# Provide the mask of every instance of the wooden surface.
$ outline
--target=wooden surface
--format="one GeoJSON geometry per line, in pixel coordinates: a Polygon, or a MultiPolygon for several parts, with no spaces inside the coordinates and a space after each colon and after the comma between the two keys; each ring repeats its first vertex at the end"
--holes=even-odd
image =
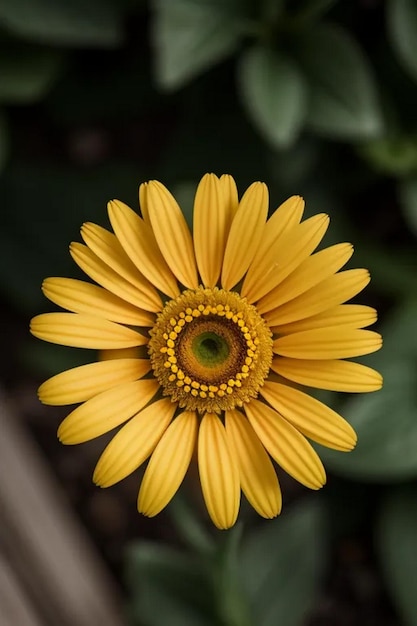
{"type": "Polygon", "coordinates": [[[84,530],[69,508],[50,470],[46,465],[39,450],[20,423],[19,419],[4,394],[0,390],[0,626],[120,626],[124,624],[120,607],[120,598],[104,564],[84,530]]]}

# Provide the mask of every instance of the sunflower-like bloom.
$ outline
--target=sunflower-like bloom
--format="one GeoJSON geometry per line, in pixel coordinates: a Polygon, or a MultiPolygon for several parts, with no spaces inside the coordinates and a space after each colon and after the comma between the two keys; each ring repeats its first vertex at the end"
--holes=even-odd
{"type": "Polygon", "coordinates": [[[351,426],[337,413],[299,388],[303,386],[345,392],[370,392],[380,388],[383,380],[377,371],[348,359],[378,350],[382,344],[380,335],[364,328],[376,321],[376,310],[367,306],[346,303],[369,283],[369,272],[363,268],[340,271],[354,252],[350,243],[341,243],[315,252],[327,229],[330,218],[322,213],[301,222],[305,202],[298,195],[288,199],[268,218],[268,189],[264,183],[254,182],[239,200],[233,177],[208,174],[202,178],[195,195],[192,234],[176,200],[159,181],[142,184],[139,191],[141,216],[119,200],[107,205],[113,233],[89,222],[81,227],[83,243],[71,243],[71,257],[95,284],[67,278],[47,278],[42,287],[47,298],[67,311],[42,314],[32,319],[31,332],[38,338],[63,345],[113,351],[116,358],[84,365],[59,374],[43,383],[38,391],[42,403],[57,405],[80,403],[61,423],[57,435],[65,445],[86,442],[121,425],[96,464],[94,482],[105,488],[125,478],[149,458],[139,491],[138,510],[145,515],[154,516],[164,508],[178,490],[196,450],[202,492],[210,516],[218,529],[233,526],[238,514],[241,491],[260,515],[271,519],[281,511],[281,491],[272,460],[303,485],[316,490],[323,486],[326,479],[322,462],[308,440],[345,452],[354,448],[357,438],[351,426]],[[137,358],[123,356],[125,348],[137,348],[137,358]]]}

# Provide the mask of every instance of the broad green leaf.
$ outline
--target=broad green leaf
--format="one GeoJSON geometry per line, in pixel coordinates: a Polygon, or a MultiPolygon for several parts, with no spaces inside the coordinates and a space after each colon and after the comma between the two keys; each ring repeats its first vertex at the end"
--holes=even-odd
{"type": "Polygon", "coordinates": [[[230,626],[251,626],[250,611],[246,595],[242,587],[240,574],[242,543],[243,526],[239,523],[223,535],[225,540],[218,550],[214,573],[214,578],[218,608],[221,618],[221,623],[230,626]]]}
{"type": "Polygon", "coordinates": [[[417,3],[413,0],[390,0],[387,4],[387,27],[392,45],[402,64],[412,77],[417,80],[417,3]]]}
{"type": "Polygon", "coordinates": [[[415,626],[417,621],[416,585],[417,575],[417,485],[411,485],[389,491],[382,504],[376,536],[377,546],[380,561],[390,596],[395,604],[404,626],[415,626]]]}
{"type": "Polygon", "coordinates": [[[247,537],[241,551],[240,568],[243,589],[252,609],[252,623],[258,626],[276,626],[280,624],[287,626],[300,626],[303,618],[312,605],[321,579],[324,554],[322,542],[324,532],[322,515],[317,500],[309,498],[303,503],[296,505],[274,521],[263,523],[247,537]]]}
{"type": "Polygon", "coordinates": [[[115,3],[105,0],[90,0],[86,2],[82,0],[3,0],[0,4],[0,23],[13,34],[26,39],[42,43],[61,46],[80,47],[96,47],[111,48],[121,44],[123,36],[121,15],[115,3]]]}
{"type": "Polygon", "coordinates": [[[162,0],[154,0],[154,21],[152,35],[156,58],[155,72],[157,80],[161,86],[167,89],[174,89],[183,85],[196,75],[209,68],[229,55],[234,51],[242,35],[242,22],[244,17],[241,13],[243,4],[241,0],[162,0]]]}
{"type": "Polygon", "coordinates": [[[379,368],[384,376],[384,386],[382,390],[371,394],[361,395],[349,401],[341,412],[357,433],[358,437],[357,447],[352,452],[343,453],[320,449],[320,455],[323,459],[327,468],[343,475],[360,480],[385,482],[402,480],[417,476],[417,400],[415,396],[416,381],[415,361],[405,358],[391,362],[389,367],[385,365],[379,368]]]}
{"type": "Polygon", "coordinates": [[[290,146],[296,139],[304,123],[307,107],[307,90],[305,81],[297,66],[292,60],[277,52],[259,46],[250,49],[243,54],[240,62],[239,81],[242,102],[253,122],[267,141],[280,148],[290,146]]]}
{"type": "Polygon", "coordinates": [[[142,626],[215,626],[215,603],[210,578],[205,571],[205,562],[194,558],[178,550],[149,542],[140,542],[129,549],[127,561],[127,575],[130,592],[130,614],[134,621],[130,622],[142,626]]]}
{"type": "Polygon", "coordinates": [[[213,552],[215,546],[211,536],[207,531],[199,517],[194,507],[186,499],[182,491],[175,495],[170,504],[169,511],[172,521],[176,528],[178,533],[184,540],[194,551],[203,555],[208,555],[213,552]]]}
{"type": "MultiPolygon", "coordinates": [[[[387,316],[381,331],[384,339],[384,345],[380,352],[375,353],[366,357],[367,363],[373,367],[380,365],[390,367],[391,363],[396,360],[417,360],[417,333],[415,332],[417,316],[417,303],[416,292],[410,291],[408,299],[404,299],[402,303],[391,314],[387,316]]],[[[411,372],[417,376],[417,371],[412,367],[411,372]]]]}
{"type": "MultiPolygon", "coordinates": [[[[377,243],[367,238],[367,232],[357,233],[354,259],[356,266],[369,268],[371,272],[372,287],[379,293],[394,299],[407,298],[412,294],[417,293],[417,260],[415,247],[411,246],[396,249],[394,254],[382,243],[377,243]]],[[[345,228],[345,236],[341,231],[341,236],[347,237],[345,228]]],[[[383,353],[387,352],[384,347],[383,353]]],[[[379,353],[377,359],[381,358],[379,353]]]]}
{"type": "Polygon", "coordinates": [[[417,172],[417,137],[412,135],[407,135],[388,138],[378,139],[370,141],[359,147],[359,152],[376,171],[396,177],[403,177],[417,172]]]}
{"type": "Polygon", "coordinates": [[[32,104],[45,96],[58,76],[62,67],[63,57],[61,53],[55,50],[38,48],[27,46],[13,47],[0,49],[0,101],[9,104],[32,104]]]}
{"type": "Polygon", "coordinates": [[[382,130],[382,119],[373,76],[367,60],[359,46],[347,31],[331,24],[323,24],[304,31],[298,42],[297,54],[310,84],[311,95],[308,119],[309,126],[317,132],[332,137],[347,139],[365,138],[378,136],[382,130]]]}
{"type": "Polygon", "coordinates": [[[415,392],[417,385],[417,333],[415,332],[417,316],[417,301],[413,299],[403,304],[382,327],[384,345],[381,351],[366,357],[366,363],[380,371],[384,377],[384,385],[381,391],[352,397],[342,408],[341,413],[352,425],[358,435],[358,444],[354,451],[347,453],[336,452],[321,448],[320,454],[328,468],[347,477],[370,481],[395,481],[407,479],[417,476],[417,396],[415,392]]]}
{"type": "Polygon", "coordinates": [[[405,218],[411,231],[417,236],[417,178],[411,178],[399,182],[399,197],[402,210],[405,218]]]}

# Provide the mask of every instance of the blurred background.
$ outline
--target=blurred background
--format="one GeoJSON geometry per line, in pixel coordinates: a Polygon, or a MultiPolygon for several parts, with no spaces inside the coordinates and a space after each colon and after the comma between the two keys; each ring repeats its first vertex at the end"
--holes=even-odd
{"type": "Polygon", "coordinates": [[[413,0],[29,0],[1,0],[0,11],[0,312],[2,318],[0,420],[0,624],[6,626],[277,626],[417,626],[417,3],[413,0]],[[350,240],[355,246],[353,266],[370,268],[372,282],[359,301],[379,308],[384,350],[363,360],[383,373],[386,385],[380,393],[351,397],[327,393],[320,396],[343,414],[358,431],[359,447],[348,455],[321,450],[330,477],[323,493],[310,493],[280,472],[285,501],[283,515],[271,523],[260,519],[243,504],[238,527],[223,533],[213,528],[202,505],[196,473],[191,472],[181,492],[163,514],[152,520],[138,516],[135,506],[140,471],[108,491],[92,486],[91,472],[107,438],[72,448],[59,445],[56,427],[69,410],[41,406],[36,397],[36,386],[51,374],[96,359],[91,353],[44,344],[28,336],[29,317],[50,309],[39,288],[45,276],[79,276],[68,254],[68,242],[79,239],[79,228],[84,220],[107,226],[106,202],[116,197],[136,208],[139,183],[158,178],[176,194],[189,220],[196,184],[205,172],[233,174],[241,192],[256,179],[268,183],[272,210],[292,193],[305,197],[308,215],[322,210],[330,214],[331,224],[325,244],[350,240]]]}

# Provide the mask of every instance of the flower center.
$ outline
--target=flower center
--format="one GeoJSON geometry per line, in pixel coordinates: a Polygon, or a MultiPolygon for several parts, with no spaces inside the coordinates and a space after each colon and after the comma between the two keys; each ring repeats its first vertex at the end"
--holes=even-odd
{"type": "Polygon", "coordinates": [[[254,307],[238,294],[217,288],[211,289],[202,288],[184,291],[178,298],[167,302],[150,332],[149,353],[154,374],[162,388],[164,395],[168,395],[183,408],[201,412],[219,412],[241,406],[251,398],[256,397],[268,374],[272,359],[272,337],[270,329],[254,307]]]}
{"type": "Polygon", "coordinates": [[[197,360],[204,366],[211,368],[225,361],[230,352],[228,343],[222,336],[211,331],[206,331],[196,336],[192,343],[192,350],[197,360]]]}

